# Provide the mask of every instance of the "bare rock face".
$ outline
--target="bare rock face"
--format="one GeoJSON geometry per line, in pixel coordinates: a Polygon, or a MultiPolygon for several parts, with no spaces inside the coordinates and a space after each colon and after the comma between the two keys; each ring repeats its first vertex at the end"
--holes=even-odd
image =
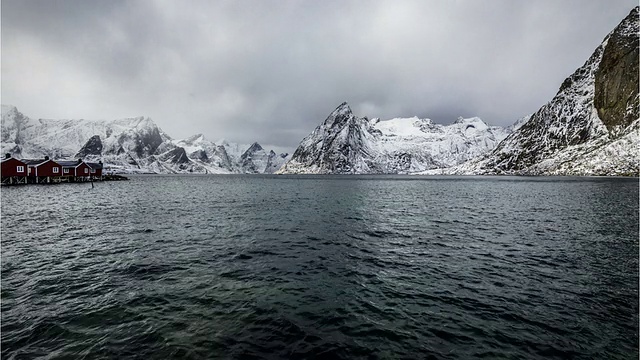
{"type": "Polygon", "coordinates": [[[93,135],[78,152],[75,156],[75,158],[85,158],[92,155],[98,157],[102,154],[103,146],[102,142],[99,135],[93,135]]]}
{"type": "Polygon", "coordinates": [[[450,170],[448,173],[467,174],[573,175],[638,175],[639,98],[638,93],[638,49],[639,43],[638,6],[601,42],[587,62],[563,82],[554,98],[531,115],[530,119],[498,145],[491,153],[450,170]]]}
{"type": "Polygon", "coordinates": [[[174,165],[178,165],[189,164],[190,160],[187,155],[184,148],[180,147],[177,147],[170,151],[169,151],[161,156],[161,160],[168,162],[174,165]]]}
{"type": "Polygon", "coordinates": [[[605,48],[595,79],[595,93],[594,102],[598,115],[612,135],[616,136],[620,134],[620,131],[628,126],[639,117],[638,96],[639,83],[638,79],[639,67],[639,60],[638,13],[637,6],[631,12],[611,35],[605,48]]]}
{"type": "Polygon", "coordinates": [[[262,147],[261,145],[255,142],[240,156],[241,166],[243,172],[252,174],[263,173],[266,165],[268,161],[268,155],[262,147]]]}
{"type": "MultiPolygon", "coordinates": [[[[75,158],[82,158],[88,161],[103,161],[106,169],[122,172],[162,173],[202,173],[209,174],[248,173],[265,173],[269,156],[259,144],[255,143],[242,156],[230,156],[227,149],[234,149],[238,153],[244,145],[227,143],[218,145],[206,139],[201,133],[186,139],[173,140],[156,125],[150,118],[140,117],[110,120],[47,119],[31,119],[18,111],[14,106],[2,105],[2,112],[0,132],[2,153],[11,153],[14,157],[38,158],[46,155],[54,159],[75,158]],[[246,161],[247,167],[240,161],[246,161]]],[[[277,171],[284,161],[276,159],[269,164],[269,172],[277,171]]]]}
{"type": "Polygon", "coordinates": [[[373,119],[355,116],[346,102],[340,105],[318,126],[309,135],[303,139],[290,160],[281,167],[278,173],[324,174],[404,174],[432,169],[450,167],[489,151],[509,133],[506,129],[490,126],[478,118],[460,119],[449,125],[434,124],[430,119],[408,118],[396,118],[387,120],[373,119]]]}
{"type": "Polygon", "coordinates": [[[303,139],[286,166],[286,172],[350,174],[357,173],[368,173],[372,172],[366,158],[369,152],[366,139],[370,136],[368,120],[364,118],[359,118],[354,115],[347,103],[343,102],[309,135],[303,139]]]}

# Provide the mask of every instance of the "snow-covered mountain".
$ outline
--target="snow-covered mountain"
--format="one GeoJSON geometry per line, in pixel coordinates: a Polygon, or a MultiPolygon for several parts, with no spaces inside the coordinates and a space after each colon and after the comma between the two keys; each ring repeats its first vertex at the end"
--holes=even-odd
{"type": "Polygon", "coordinates": [[[494,126],[490,126],[477,117],[465,119],[460,118],[451,125],[434,124],[430,119],[408,118],[398,118],[387,120],[371,119],[355,116],[346,102],[336,108],[311,134],[304,138],[290,160],[277,172],[282,173],[311,173],[360,174],[383,173],[408,173],[457,165],[489,151],[508,135],[509,130],[494,126]]]}
{"type": "Polygon", "coordinates": [[[604,40],[582,67],[578,69],[564,81],[555,97],[536,112],[516,131],[509,136],[490,153],[454,168],[428,173],[467,174],[516,174],[541,175],[638,175],[640,158],[639,148],[640,110],[638,87],[639,34],[640,28],[638,22],[639,10],[637,6],[604,40]]]}
{"type": "Polygon", "coordinates": [[[2,153],[10,153],[17,158],[38,158],[44,156],[58,159],[63,158],[82,158],[88,161],[102,160],[108,170],[123,172],[181,173],[271,173],[278,169],[288,155],[284,154],[266,153],[259,144],[244,145],[225,142],[216,144],[206,139],[201,133],[185,139],[174,140],[162,131],[150,118],[144,117],[129,118],[107,121],[32,119],[24,115],[13,106],[2,105],[1,132],[1,143],[2,153]]]}
{"type": "Polygon", "coordinates": [[[586,63],[564,81],[555,97],[533,114],[523,117],[507,128],[488,125],[479,118],[460,119],[449,125],[434,124],[430,119],[400,118],[384,120],[355,116],[346,102],[340,105],[302,141],[292,156],[264,150],[259,144],[243,145],[225,141],[211,142],[200,134],[181,140],[173,140],[148,118],[141,117],[107,121],[30,119],[11,106],[2,106],[1,142],[2,152],[27,159],[47,155],[54,158],[82,158],[92,161],[102,160],[108,168],[129,172],[266,173],[358,174],[381,173],[478,174],[573,175],[638,175],[640,165],[639,42],[639,10],[637,6],[603,41],[586,63]]]}
{"type": "Polygon", "coordinates": [[[554,98],[536,112],[520,119],[506,129],[489,126],[478,118],[461,119],[450,125],[438,125],[425,118],[394,119],[382,121],[356,117],[345,102],[341,105],[321,124],[302,141],[290,160],[280,169],[279,173],[414,173],[437,174],[529,174],[570,175],[638,175],[640,157],[638,75],[638,6],[605,39],[583,66],[565,80],[554,98]]]}

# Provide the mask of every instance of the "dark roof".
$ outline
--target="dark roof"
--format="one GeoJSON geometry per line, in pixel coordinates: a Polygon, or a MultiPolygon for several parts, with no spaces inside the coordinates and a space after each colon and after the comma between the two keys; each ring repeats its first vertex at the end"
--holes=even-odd
{"type": "Polygon", "coordinates": [[[45,162],[50,161],[50,159],[22,159],[22,163],[23,162],[28,165],[32,166],[39,165],[45,162]]]}
{"type": "Polygon", "coordinates": [[[55,161],[59,164],[64,167],[76,167],[81,164],[81,161],[75,160],[58,160],[60,161],[55,161]]]}
{"type": "Polygon", "coordinates": [[[103,168],[103,164],[102,163],[98,163],[88,162],[86,163],[90,168],[95,169],[101,169],[103,168]]]}
{"type": "Polygon", "coordinates": [[[22,160],[17,159],[12,157],[8,158],[3,158],[1,162],[3,163],[4,162],[11,160],[16,160],[24,163],[24,161],[22,160]]]}

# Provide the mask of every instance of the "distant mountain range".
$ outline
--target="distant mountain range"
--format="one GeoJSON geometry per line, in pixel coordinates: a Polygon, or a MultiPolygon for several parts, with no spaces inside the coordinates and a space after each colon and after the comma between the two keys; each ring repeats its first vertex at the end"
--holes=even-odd
{"type": "Polygon", "coordinates": [[[587,175],[637,175],[640,167],[640,104],[638,75],[639,71],[639,9],[637,6],[604,40],[585,63],[563,82],[554,98],[534,113],[523,117],[507,128],[489,125],[478,118],[460,119],[449,125],[434,124],[430,119],[400,118],[384,120],[355,116],[346,102],[341,104],[299,144],[292,156],[264,150],[258,143],[243,145],[224,141],[212,142],[200,134],[181,140],[174,140],[157,127],[151,119],[143,117],[106,121],[29,119],[12,106],[2,106],[1,141],[2,152],[25,158],[48,156],[55,158],[81,158],[91,161],[102,160],[107,168],[124,172],[183,173],[383,174],[388,173],[451,174],[587,175]]]}
{"type": "Polygon", "coordinates": [[[108,170],[129,173],[203,173],[219,174],[240,173],[273,173],[288,160],[288,154],[277,154],[273,151],[266,151],[257,143],[246,145],[231,143],[223,140],[216,143],[209,141],[201,133],[186,139],[174,140],[161,130],[150,118],[140,117],[105,121],[32,119],[22,114],[14,106],[2,105],[1,132],[1,143],[2,153],[9,153],[18,158],[39,158],[45,156],[57,159],[72,158],[81,158],[88,161],[102,160],[108,170]]]}
{"type": "Polygon", "coordinates": [[[490,151],[513,130],[488,125],[478,118],[460,119],[449,125],[434,124],[430,119],[406,118],[398,118],[389,120],[371,119],[358,117],[353,114],[347,103],[343,103],[329,115],[330,116],[302,141],[290,160],[279,171],[280,173],[345,174],[359,174],[412,173],[437,168],[446,168],[459,164],[490,151]]]}
{"type": "Polygon", "coordinates": [[[461,119],[448,126],[434,124],[428,119],[395,119],[382,121],[355,117],[346,103],[341,105],[321,124],[301,142],[289,162],[280,169],[280,173],[347,173],[358,174],[381,173],[558,175],[638,175],[640,155],[639,150],[638,43],[638,6],[604,39],[587,62],[564,81],[555,97],[533,114],[523,118],[507,129],[489,126],[478,118],[461,119]]]}

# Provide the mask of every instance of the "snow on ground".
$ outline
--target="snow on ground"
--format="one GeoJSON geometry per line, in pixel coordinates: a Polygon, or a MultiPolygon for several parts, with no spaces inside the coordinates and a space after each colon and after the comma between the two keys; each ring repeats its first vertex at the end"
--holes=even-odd
{"type": "MultiPolygon", "coordinates": [[[[2,153],[9,153],[20,158],[40,158],[47,156],[56,159],[69,159],[80,157],[87,161],[103,161],[107,169],[128,173],[206,173],[218,174],[241,173],[246,170],[241,161],[241,156],[250,146],[225,142],[219,145],[207,140],[201,133],[186,139],[175,140],[166,135],[149,117],[139,117],[111,120],[55,119],[32,119],[19,112],[14,106],[2,105],[1,144],[2,153]],[[88,150],[89,140],[96,138],[88,150]],[[86,150],[81,154],[81,149],[86,150]]],[[[276,159],[270,162],[269,154],[265,153],[258,171],[263,172],[269,166],[271,171],[282,162],[276,159]]]]}

